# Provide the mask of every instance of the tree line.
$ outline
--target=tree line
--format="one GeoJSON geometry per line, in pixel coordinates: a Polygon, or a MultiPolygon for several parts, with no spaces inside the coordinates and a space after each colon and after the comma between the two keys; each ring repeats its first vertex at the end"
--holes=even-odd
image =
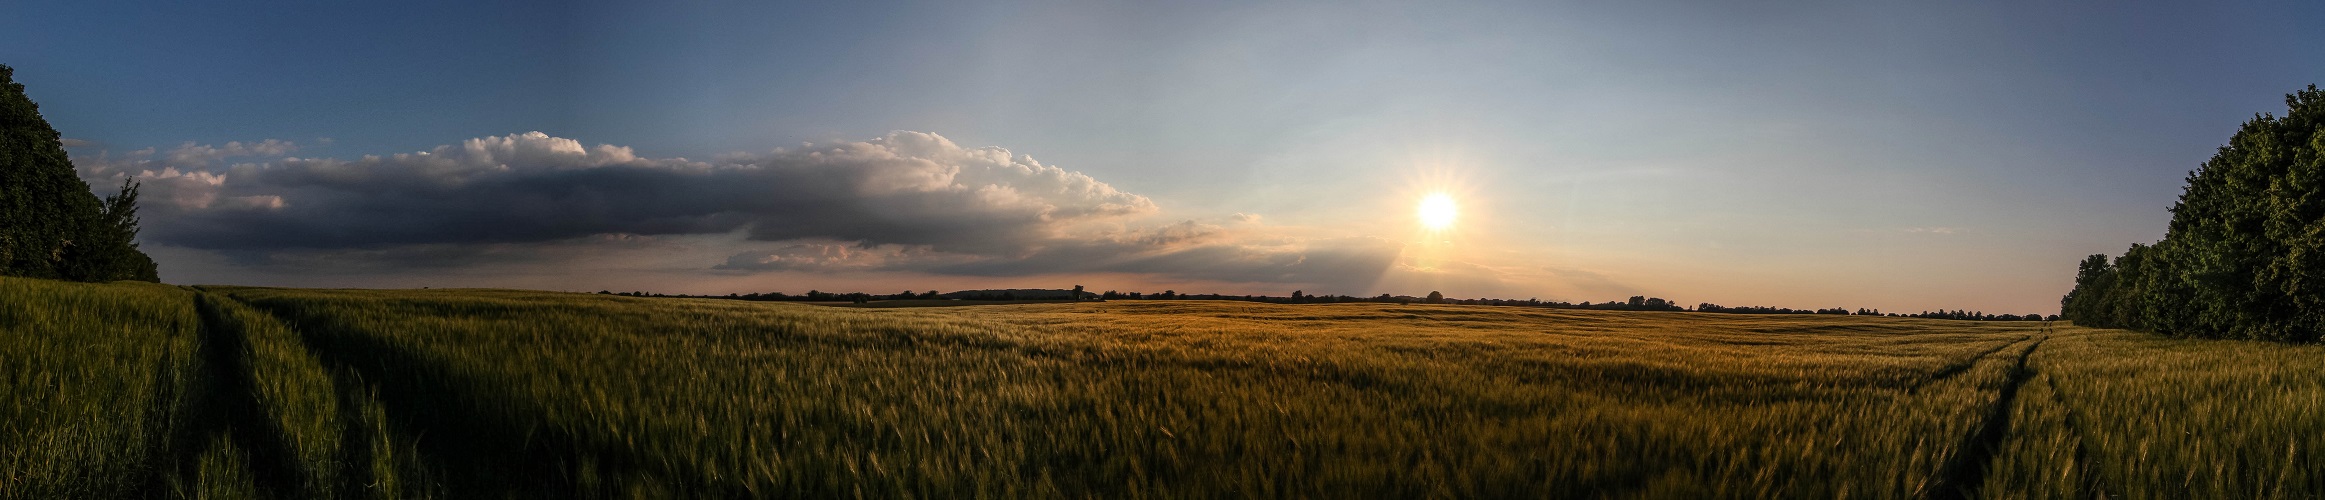
{"type": "Polygon", "coordinates": [[[139,222],[136,212],[139,185],[125,179],[116,194],[100,199],[79,176],[63,148],[60,136],[41,115],[22,84],[13,81],[13,68],[0,64],[0,275],[93,282],[135,280],[158,282],[158,267],[134,242],[139,222]]]}
{"type": "Polygon", "coordinates": [[[858,292],[837,293],[814,290],[795,295],[781,292],[749,293],[732,293],[722,296],[649,293],[640,291],[624,292],[599,291],[597,294],[637,297],[674,298],[705,298],[754,301],[837,302],[866,303],[872,301],[907,300],[974,300],[978,301],[1071,300],[1078,294],[1085,300],[1098,299],[1096,295],[1077,290],[978,290],[943,293],[933,290],[922,292],[904,291],[892,294],[877,294],[858,292]]]}
{"type": "Polygon", "coordinates": [[[2133,244],[2121,256],[2091,255],[2078,264],[2074,288],[2061,299],[2061,314],[2080,325],[2129,329],[2191,337],[2316,342],[2325,326],[2325,156],[2325,93],[2311,85],[2286,97],[2286,115],[2260,114],[2243,125],[2216,154],[2187,176],[2184,192],[2171,209],[2173,215],[2163,239],[2153,244],[2133,244]]]}
{"type": "Polygon", "coordinates": [[[708,298],[753,301],[845,302],[862,303],[877,300],[936,300],[941,298],[939,292],[932,290],[922,293],[907,291],[895,294],[873,294],[857,292],[835,293],[812,290],[804,294],[794,295],[778,292],[740,294],[732,293],[723,296],[650,293],[641,291],[615,292],[600,290],[597,294],[636,297],[671,298],[708,298]]]}
{"type": "Polygon", "coordinates": [[[941,293],[936,291],[877,294],[856,292],[838,293],[811,290],[803,294],[775,292],[717,295],[697,295],[601,291],[596,293],[634,297],[695,298],[760,301],[827,302],[867,303],[873,301],[908,300],[1068,301],[1078,296],[1085,300],[1108,301],[1175,300],[1210,300],[1289,304],[1369,303],[1470,305],[1595,310],[1721,313],[1728,314],[1796,314],[1859,315],[1978,321],[2036,321],[2057,320],[2060,316],[1998,314],[1961,310],[1944,310],[1905,314],[1883,313],[1876,309],[1800,309],[1757,306],[1729,307],[1704,302],[1692,308],[1658,297],[1634,296],[1622,301],[1611,300],[1603,303],[1550,301],[1536,299],[1450,298],[1435,290],[1424,296],[1381,294],[1376,296],[1320,295],[1297,290],[1286,296],[1181,293],[1173,290],[1152,293],[1109,291],[1088,294],[1079,285],[1072,290],[976,290],[941,293]]]}

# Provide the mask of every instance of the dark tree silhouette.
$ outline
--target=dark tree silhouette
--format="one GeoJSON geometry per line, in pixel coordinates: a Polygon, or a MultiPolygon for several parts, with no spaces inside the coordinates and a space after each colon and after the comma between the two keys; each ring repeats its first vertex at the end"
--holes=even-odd
{"type": "Polygon", "coordinates": [[[77,175],[57,133],[41,115],[22,85],[13,81],[13,69],[0,64],[0,275],[84,281],[142,280],[159,281],[153,261],[137,249],[134,239],[139,226],[135,211],[138,185],[125,181],[119,193],[101,201],[77,175]]]}

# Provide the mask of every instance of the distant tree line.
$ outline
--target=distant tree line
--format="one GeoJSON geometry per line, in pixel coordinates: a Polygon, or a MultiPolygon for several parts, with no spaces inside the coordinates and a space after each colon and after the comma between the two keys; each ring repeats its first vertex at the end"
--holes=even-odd
{"type": "Polygon", "coordinates": [[[1802,309],[1751,306],[1741,307],[1727,307],[1709,303],[1701,303],[1692,311],[1737,314],[1803,314],[1876,316],[1979,321],[2046,321],[2059,319],[2058,315],[2027,314],[2023,315],[2003,314],[1988,314],[1981,311],[1951,310],[1925,311],[1917,313],[1884,313],[1876,309],[1861,308],[1853,310],[1844,308],[1802,309]]]}
{"type": "Polygon", "coordinates": [[[1987,314],[1982,312],[1957,310],[1949,311],[1942,310],[1934,312],[1926,311],[1910,314],[1891,314],[1891,316],[1933,319],[1943,319],[1981,321],[2047,321],[2060,319],[2059,315],[2052,315],[2046,316],[2038,314],[2013,315],[2009,314],[1987,314]]]}
{"type": "Polygon", "coordinates": [[[711,295],[676,295],[641,292],[622,292],[600,291],[599,294],[638,297],[673,298],[709,298],[754,301],[840,302],[863,303],[878,300],[940,300],[940,293],[933,290],[922,293],[917,293],[910,291],[884,295],[855,292],[847,293],[834,293],[811,290],[804,294],[792,295],[779,292],[742,294],[731,293],[723,296],[711,295]]]}
{"type": "MultiPolygon", "coordinates": [[[[1849,310],[1840,308],[1824,309],[1797,309],[1777,307],[1753,306],[1729,307],[1711,303],[1701,303],[1693,309],[1698,312],[1707,312],[1737,314],[1829,314],[1848,315],[1853,313],[1849,310]]],[[[1854,314],[1869,315],[1878,315],[1875,311],[1867,309],[1861,309],[1854,314]]]]}
{"type": "Polygon", "coordinates": [[[0,64],[0,275],[96,282],[122,280],[158,281],[157,265],[134,242],[139,222],[136,212],[138,185],[125,179],[117,194],[99,199],[77,173],[61,143],[61,136],[46,122],[21,85],[13,81],[13,69],[0,64]]]}
{"type": "Polygon", "coordinates": [[[2154,244],[2133,244],[2122,256],[2090,255],[2078,265],[2074,288],[2061,299],[2061,315],[2081,325],[2132,329],[2181,336],[2316,342],[2325,326],[2325,156],[2325,93],[2312,85],[2286,97],[2288,112],[2282,117],[2262,114],[2246,122],[2215,155],[2188,176],[2164,238],[2154,244]]]}
{"type": "Polygon", "coordinates": [[[1109,290],[1098,295],[1101,300],[1227,300],[1285,304],[1343,303],[1444,304],[1537,307],[1573,309],[1633,310],[1650,311],[1686,311],[1666,299],[1635,296],[1628,302],[1610,301],[1606,303],[1544,301],[1537,299],[1506,299],[1484,298],[1462,299],[1445,297],[1441,292],[1432,291],[1426,296],[1382,294],[1376,296],[1314,295],[1297,289],[1288,296],[1203,294],[1182,294],[1170,289],[1157,293],[1119,292],[1109,290]]]}
{"type": "Polygon", "coordinates": [[[1074,299],[1078,296],[1084,300],[1098,300],[1098,295],[1085,292],[1078,286],[1072,290],[1020,289],[1000,290],[974,290],[943,293],[933,290],[922,292],[905,291],[892,294],[874,294],[857,292],[835,293],[811,290],[803,294],[793,295],[780,292],[716,295],[676,295],[642,292],[613,292],[600,290],[599,294],[639,297],[687,298],[704,298],[758,301],[839,302],[863,303],[872,301],[901,300],[960,300],[993,301],[1050,300],[1066,301],[1074,299]]]}
{"type": "Polygon", "coordinates": [[[1087,300],[1113,301],[1168,300],[1212,300],[1291,304],[1370,303],[1471,305],[1596,310],[1724,313],[1729,314],[1800,314],[1861,315],[1979,321],[2032,321],[2057,320],[2059,316],[1995,314],[1958,310],[1926,311],[1912,314],[1884,313],[1874,309],[1799,309],[1755,306],[1729,307],[1708,303],[1689,308],[1663,298],[1635,296],[1623,301],[1589,302],[1542,301],[1538,299],[1450,298],[1435,290],[1424,296],[1382,294],[1376,296],[1316,295],[1297,289],[1288,296],[1208,294],[1191,294],[1168,290],[1156,293],[1108,291],[1096,293],[1083,292],[1078,286],[1075,290],[974,290],[943,293],[933,290],[917,293],[909,291],[894,294],[834,293],[811,290],[805,294],[793,295],[780,292],[718,295],[668,295],[656,293],[599,291],[603,294],[639,297],[707,298],[755,301],[840,302],[863,303],[884,300],[981,300],[986,301],[1069,300],[1077,294],[1087,300]]]}

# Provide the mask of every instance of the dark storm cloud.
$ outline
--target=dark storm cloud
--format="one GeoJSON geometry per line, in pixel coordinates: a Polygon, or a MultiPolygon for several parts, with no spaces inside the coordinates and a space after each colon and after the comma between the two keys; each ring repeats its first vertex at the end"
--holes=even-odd
{"type": "Polygon", "coordinates": [[[612,255],[624,255],[631,259],[640,252],[682,253],[693,249],[685,242],[668,238],[621,234],[601,234],[552,242],[467,244],[415,244],[368,248],[294,249],[235,249],[210,251],[220,257],[243,266],[275,267],[309,273],[344,274],[354,273],[433,272],[475,267],[514,267],[537,264],[553,265],[588,261],[612,255]]]}
{"type": "Polygon", "coordinates": [[[147,242],[212,252],[244,266],[354,272],[417,271],[469,266],[516,268],[529,264],[579,262],[656,252],[675,257],[711,255],[691,268],[729,274],[772,272],[903,272],[995,277],[1076,273],[1130,273],[1193,280],[1368,286],[1396,262],[1400,246],[1371,238],[1306,239],[1281,236],[1250,215],[1141,228],[1126,227],[1122,220],[1159,211],[1148,198],[997,148],[965,149],[931,133],[898,132],[870,141],[817,144],[706,161],[640,158],[627,148],[583,143],[536,133],[481,138],[420,152],[349,160],[289,157],[299,145],[275,140],[76,156],[85,178],[108,184],[130,176],[144,184],[147,242]],[[658,252],[639,245],[669,245],[658,252]]]}
{"type": "Polygon", "coordinates": [[[1092,179],[998,149],[965,149],[933,134],[900,132],[869,141],[819,145],[705,162],[640,158],[625,147],[591,146],[538,133],[476,139],[423,152],[347,160],[284,158],[273,162],[204,169],[201,165],[231,156],[289,152],[296,147],[270,142],[215,148],[189,146],[149,160],[165,167],[138,171],[154,199],[168,201],[151,212],[169,224],[153,224],[146,235],[153,242],[204,249],[372,248],[402,245],[548,242],[605,233],[658,235],[707,234],[746,230],[750,239],[768,241],[815,238],[928,247],[940,251],[985,254],[1020,252],[1075,222],[1153,212],[1151,201],[1092,179]]]}

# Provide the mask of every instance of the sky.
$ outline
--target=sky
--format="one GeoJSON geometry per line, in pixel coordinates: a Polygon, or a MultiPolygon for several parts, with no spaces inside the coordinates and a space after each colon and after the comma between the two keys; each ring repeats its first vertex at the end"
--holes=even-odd
{"type": "Polygon", "coordinates": [[[144,185],[142,243],[170,283],[335,287],[484,287],[708,293],[1056,288],[1246,294],[1445,295],[1604,302],[1641,294],[1694,304],[2052,313],[2081,257],[2160,239],[2185,176],[2257,113],[2282,112],[2284,95],[2325,78],[2325,3],[2307,2],[1678,2],[832,2],[409,2],[338,6],[283,2],[1,2],[0,51],[97,191],[133,177],[144,185]],[[1459,214],[1448,228],[1426,228],[1416,206],[1433,193],[1453,199],[1459,214]]]}

